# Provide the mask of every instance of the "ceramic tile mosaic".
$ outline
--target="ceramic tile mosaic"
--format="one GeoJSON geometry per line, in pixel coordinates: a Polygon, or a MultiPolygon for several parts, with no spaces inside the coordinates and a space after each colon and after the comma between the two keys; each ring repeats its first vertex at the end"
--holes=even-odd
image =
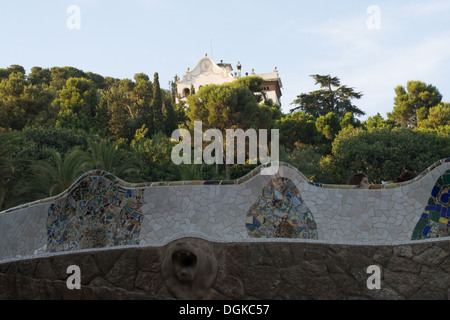
{"type": "Polygon", "coordinates": [[[416,240],[433,238],[448,237],[450,236],[450,170],[447,170],[437,181],[431,192],[431,195],[418,223],[413,231],[412,240],[416,240]]]}
{"type": "Polygon", "coordinates": [[[260,171],[270,164],[263,165],[238,180],[226,181],[202,181],[152,182],[136,184],[128,183],[104,171],[92,171],[81,176],[68,190],[57,196],[27,204],[0,212],[0,262],[10,259],[18,259],[63,253],[72,250],[107,248],[123,246],[161,246],[183,237],[196,237],[211,241],[227,242],[266,241],[307,242],[355,245],[391,245],[423,241],[449,241],[450,237],[448,229],[449,207],[449,189],[450,157],[435,163],[413,180],[401,183],[360,187],[312,183],[293,166],[281,162],[277,175],[263,176],[260,171]]]}
{"type": "Polygon", "coordinates": [[[302,199],[300,194],[291,180],[284,178],[279,178],[270,181],[268,186],[264,187],[261,195],[258,200],[250,209],[247,214],[246,225],[249,235],[254,238],[289,238],[318,239],[317,228],[312,213],[302,199]]]}
{"type": "Polygon", "coordinates": [[[137,244],[143,215],[138,211],[143,204],[142,190],[136,190],[126,189],[119,185],[117,180],[113,181],[107,178],[92,176],[84,179],[66,196],[51,204],[48,211],[47,226],[47,251],[52,252],[124,245],[137,244]]]}

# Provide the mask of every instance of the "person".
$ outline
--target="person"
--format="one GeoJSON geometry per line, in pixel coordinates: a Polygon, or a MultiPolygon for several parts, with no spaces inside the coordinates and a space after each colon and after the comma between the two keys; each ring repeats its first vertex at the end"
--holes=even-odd
{"type": "Polygon", "coordinates": [[[396,178],[395,181],[396,183],[408,181],[413,179],[418,176],[417,175],[415,172],[411,171],[404,171],[401,175],[396,178]]]}
{"type": "Polygon", "coordinates": [[[362,173],[358,173],[351,175],[348,179],[347,184],[349,185],[353,185],[366,186],[370,185],[369,180],[368,182],[368,177],[366,174],[362,173]]]}

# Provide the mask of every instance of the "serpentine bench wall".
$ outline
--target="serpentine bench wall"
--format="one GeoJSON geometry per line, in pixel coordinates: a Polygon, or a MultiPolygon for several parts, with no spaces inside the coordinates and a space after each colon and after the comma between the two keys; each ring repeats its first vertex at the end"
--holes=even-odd
{"type": "Polygon", "coordinates": [[[399,245],[430,241],[448,241],[450,236],[450,157],[435,163],[413,180],[401,183],[363,187],[339,185],[324,185],[311,182],[292,166],[281,163],[277,174],[273,176],[260,175],[263,165],[240,179],[231,181],[203,181],[135,184],[127,183],[106,172],[92,171],[82,176],[65,192],[57,196],[0,212],[0,263],[92,250],[133,247],[154,247],[163,246],[177,239],[191,237],[216,242],[307,242],[316,244],[371,245],[399,245]]]}

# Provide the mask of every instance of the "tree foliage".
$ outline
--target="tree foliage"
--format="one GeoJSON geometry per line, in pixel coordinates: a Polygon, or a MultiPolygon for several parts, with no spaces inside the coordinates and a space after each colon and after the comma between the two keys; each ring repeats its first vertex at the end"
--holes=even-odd
{"type": "Polygon", "coordinates": [[[450,137],[439,137],[431,133],[423,132],[409,128],[396,128],[392,129],[383,128],[370,130],[356,129],[342,131],[333,142],[332,155],[322,162],[322,170],[328,173],[329,182],[341,184],[354,172],[364,172],[369,175],[370,182],[379,183],[383,181],[391,181],[406,169],[420,173],[433,163],[448,156],[450,144],[450,137]]]}
{"type": "Polygon", "coordinates": [[[394,108],[392,113],[388,113],[388,117],[406,126],[417,127],[420,121],[425,120],[429,114],[430,108],[434,107],[441,103],[442,99],[442,96],[436,87],[425,83],[421,81],[408,81],[406,88],[400,85],[395,88],[394,108]]]}
{"type": "Polygon", "coordinates": [[[278,129],[280,134],[280,160],[289,162],[315,182],[344,184],[351,173],[362,171],[368,173],[371,182],[392,181],[404,169],[420,172],[437,160],[448,157],[450,153],[450,104],[442,101],[442,96],[434,86],[418,81],[408,81],[406,88],[398,85],[392,112],[385,118],[379,114],[369,116],[364,122],[357,119],[365,113],[352,103],[363,94],[341,84],[338,77],[314,75],[315,84],[320,86],[319,90],[299,95],[293,112],[284,115],[279,107],[266,99],[260,87],[263,81],[260,77],[245,77],[223,85],[206,85],[188,97],[187,105],[175,102],[176,82],[172,81],[168,90],[160,87],[158,73],[154,72],[152,81],[146,73],[136,73],[132,79],[119,79],[81,70],[73,67],[31,68],[29,75],[20,64],[0,69],[0,210],[62,192],[84,172],[94,169],[106,170],[130,182],[239,178],[255,168],[255,164],[227,166],[201,165],[175,165],[170,158],[175,142],[168,138],[178,127],[193,129],[194,121],[202,121],[203,129],[244,129],[278,129]]]}
{"type": "Polygon", "coordinates": [[[152,139],[142,137],[131,142],[131,151],[141,159],[141,176],[146,181],[173,181],[179,179],[179,174],[177,166],[171,161],[171,154],[172,150],[176,143],[161,133],[153,135],[152,139]]]}
{"type": "Polygon", "coordinates": [[[279,130],[280,138],[280,144],[284,146],[287,151],[292,151],[296,146],[305,145],[309,145],[317,143],[317,137],[319,132],[316,127],[316,119],[311,115],[309,115],[301,111],[298,111],[293,113],[285,115],[284,117],[275,121],[275,128],[279,130]]]}
{"type": "Polygon", "coordinates": [[[9,133],[0,135],[0,206],[0,212],[13,204],[13,202],[11,198],[12,194],[11,192],[13,188],[15,180],[17,180],[18,176],[18,172],[20,169],[20,165],[19,160],[14,156],[19,149],[18,140],[19,138],[17,134],[13,133],[9,133]]]}
{"type": "Polygon", "coordinates": [[[316,126],[318,131],[324,135],[326,139],[330,140],[334,140],[335,136],[337,135],[341,128],[340,124],[340,120],[337,114],[332,112],[329,112],[329,113],[323,116],[319,117],[316,121],[316,126]]]}
{"type": "Polygon", "coordinates": [[[450,103],[439,103],[438,105],[429,108],[427,118],[419,120],[419,128],[435,129],[444,128],[450,126],[450,103]]]}
{"type": "MultiPolygon", "coordinates": [[[[237,81],[220,85],[209,85],[201,87],[197,94],[192,94],[188,97],[187,102],[188,107],[187,111],[188,123],[189,128],[193,131],[195,121],[202,121],[202,130],[213,129],[217,129],[222,132],[223,138],[227,129],[241,129],[245,131],[249,129],[259,130],[260,129],[271,129],[274,120],[278,115],[276,107],[265,106],[258,103],[258,99],[255,95],[261,82],[258,78],[250,77],[252,78],[243,78],[237,81]]],[[[230,164],[225,164],[226,174],[227,179],[231,178],[230,164]]]]}
{"type": "Polygon", "coordinates": [[[258,103],[252,90],[246,85],[244,80],[220,85],[209,85],[201,87],[197,94],[190,95],[187,100],[188,107],[187,114],[189,121],[189,126],[192,130],[195,121],[202,121],[204,129],[212,128],[220,130],[224,133],[226,129],[241,129],[246,130],[250,128],[257,129],[269,129],[271,124],[271,116],[268,109],[263,107],[258,103]]]}
{"type": "Polygon", "coordinates": [[[129,107],[131,103],[129,82],[126,79],[119,82],[114,83],[105,93],[102,98],[107,107],[109,117],[108,124],[109,135],[114,139],[118,139],[127,137],[129,130],[129,121],[131,113],[129,107]]]}
{"type": "Polygon", "coordinates": [[[370,129],[374,129],[378,128],[379,129],[383,128],[392,129],[396,127],[402,126],[398,123],[394,121],[396,120],[390,119],[384,119],[378,112],[377,115],[367,117],[369,118],[361,124],[364,127],[370,130],[370,129]]]}
{"type": "Polygon", "coordinates": [[[140,162],[136,155],[121,148],[118,141],[112,142],[106,139],[100,139],[96,140],[92,139],[87,139],[88,147],[87,152],[92,168],[107,171],[122,179],[130,181],[139,176],[140,168],[140,162]]]}
{"type": "Polygon", "coordinates": [[[0,83],[0,127],[16,130],[21,130],[25,127],[37,123],[47,124],[49,118],[53,116],[50,104],[53,99],[52,93],[47,90],[42,90],[38,87],[30,83],[25,79],[25,75],[19,72],[11,72],[7,78],[3,78],[0,83]]]}
{"type": "Polygon", "coordinates": [[[57,195],[70,187],[73,182],[92,167],[85,152],[78,147],[74,147],[64,154],[62,154],[53,149],[44,149],[45,158],[34,163],[30,167],[31,174],[22,181],[24,185],[24,198],[29,198],[29,200],[35,200],[57,195]]]}
{"type": "Polygon", "coordinates": [[[59,97],[56,101],[59,105],[60,109],[57,118],[57,125],[62,127],[79,128],[89,131],[93,124],[92,121],[95,115],[95,111],[98,103],[97,99],[96,88],[92,81],[84,78],[69,78],[59,93],[59,97]]]}
{"type": "Polygon", "coordinates": [[[337,114],[340,118],[349,112],[359,116],[366,113],[352,103],[352,99],[360,99],[363,93],[355,92],[354,89],[341,84],[339,78],[328,75],[310,75],[315,81],[315,85],[319,85],[321,89],[312,92],[300,94],[293,102],[293,104],[298,105],[290,111],[300,110],[317,118],[321,116],[325,116],[331,112],[337,114]]]}
{"type": "Polygon", "coordinates": [[[158,73],[154,73],[153,90],[153,98],[152,102],[153,118],[154,127],[153,129],[153,133],[164,133],[165,131],[164,125],[163,106],[163,95],[161,91],[159,81],[159,77],[158,73]]]}

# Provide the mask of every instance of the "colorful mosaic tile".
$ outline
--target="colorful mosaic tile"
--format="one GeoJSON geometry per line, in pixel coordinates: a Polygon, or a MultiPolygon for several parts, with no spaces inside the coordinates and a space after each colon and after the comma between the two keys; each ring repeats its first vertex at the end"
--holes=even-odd
{"type": "Polygon", "coordinates": [[[318,239],[317,227],[311,212],[302,199],[297,189],[292,181],[286,178],[279,178],[270,181],[268,186],[264,187],[262,194],[248,212],[246,220],[246,227],[249,235],[254,238],[287,238],[318,239]]]}
{"type": "Polygon", "coordinates": [[[143,204],[143,189],[127,189],[120,186],[114,176],[103,177],[97,176],[88,176],[82,180],[64,197],[51,204],[48,211],[47,226],[47,251],[51,252],[113,246],[138,244],[138,239],[143,216],[139,210],[143,204]]]}
{"type": "Polygon", "coordinates": [[[450,237],[450,169],[445,174],[440,177],[437,181],[431,192],[431,196],[428,201],[428,203],[423,212],[422,215],[415,228],[412,235],[412,240],[416,240],[432,238],[450,237]]]}

